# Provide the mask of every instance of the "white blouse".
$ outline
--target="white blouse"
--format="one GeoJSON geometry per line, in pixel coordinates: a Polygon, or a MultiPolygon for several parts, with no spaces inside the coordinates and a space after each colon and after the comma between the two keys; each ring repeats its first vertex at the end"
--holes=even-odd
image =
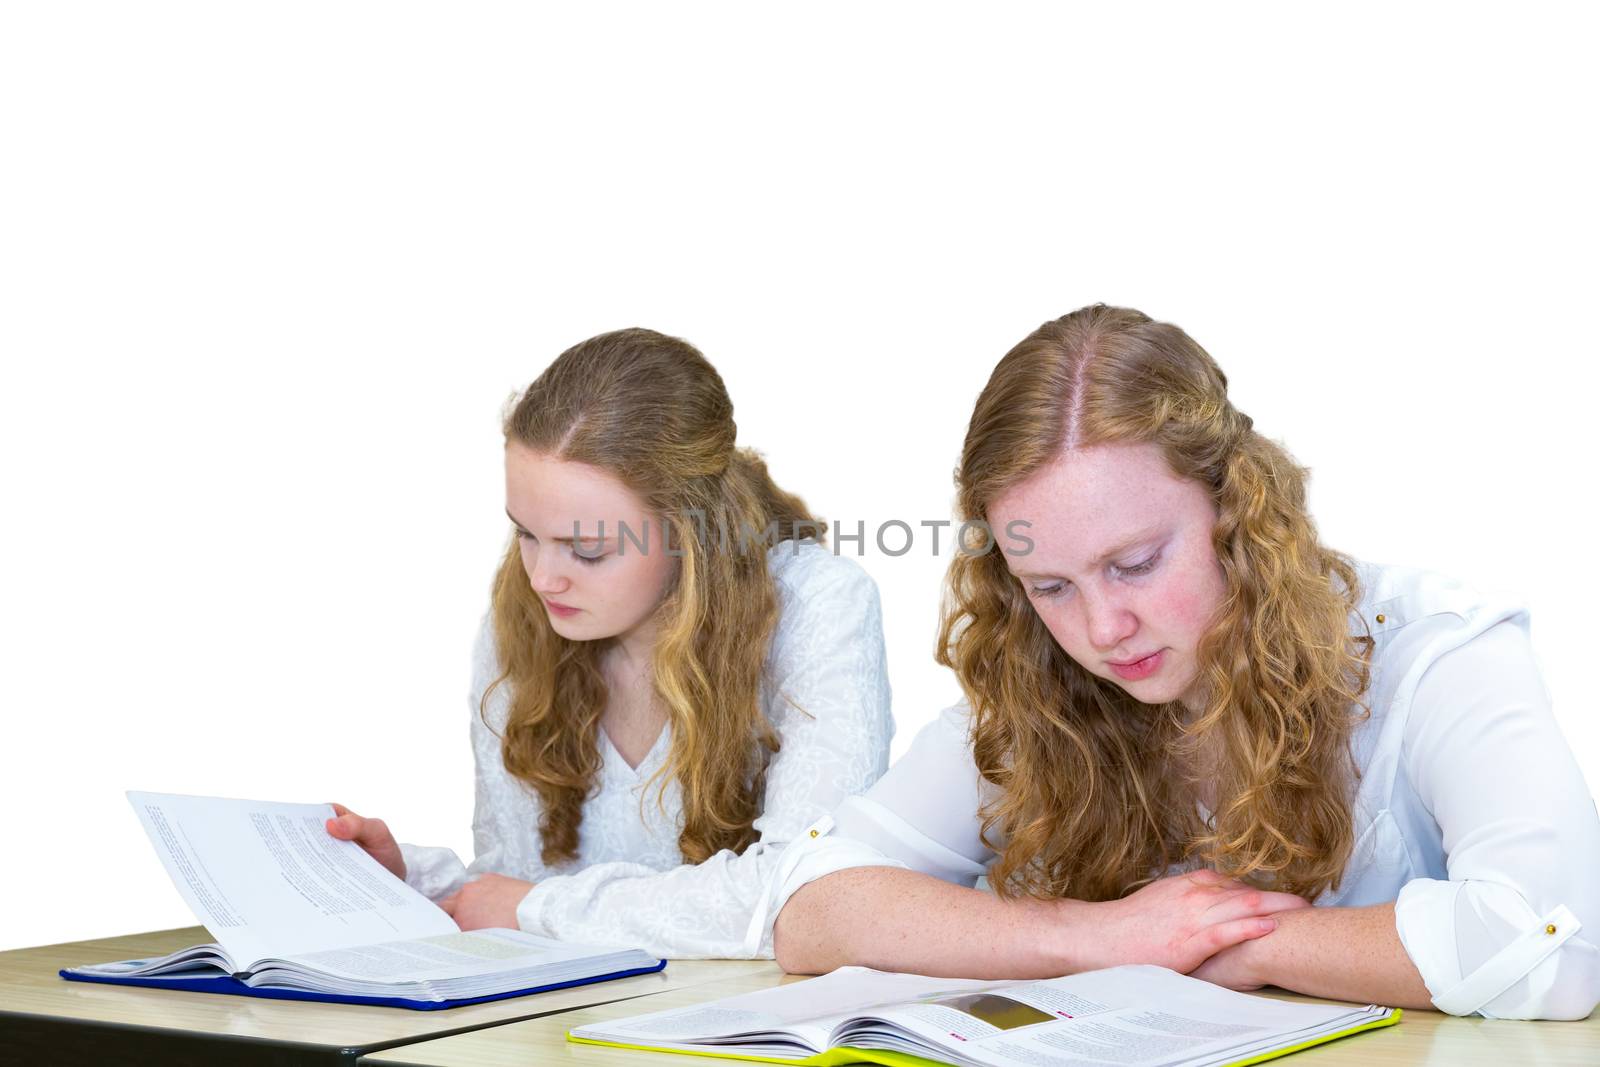
{"type": "MultiPolygon", "coordinates": [[[[1600,817],[1574,758],[1554,719],[1529,638],[1527,613],[1426,571],[1362,564],[1362,615],[1375,640],[1369,694],[1372,714],[1354,736],[1354,752],[1361,775],[1354,807],[1356,842],[1341,883],[1314,904],[1357,906],[1395,901],[1398,934],[1440,1011],[1506,1018],[1584,1019],[1600,999],[1600,817]]],[[[980,839],[979,808],[993,798],[993,786],[980,780],[969,745],[969,708],[959,703],[922,730],[905,756],[865,795],[852,798],[791,850],[767,919],[801,886],[837,869],[867,865],[904,866],[970,887],[997,857],[980,839]]]]}
{"type": "MultiPolygon", "coordinates": [[[[482,694],[500,672],[491,621],[486,615],[477,638],[469,703],[475,771],[474,860],[468,867],[449,848],[401,845],[409,884],[436,901],[480,874],[497,873],[536,883],[516,912],[522,930],[567,940],[638,947],[663,957],[771,957],[770,923],[752,925],[752,917],[765,917],[765,895],[784,845],[849,796],[867,788],[885,771],[893,729],[879,598],[875,583],[859,565],[814,542],[787,541],[768,549],[769,570],[779,590],[780,618],[771,639],[760,700],[782,744],[767,768],[761,813],[753,825],[759,838],[740,854],[724,849],[697,866],[685,863],[677,845],[683,805],[678,781],[670,777],[657,804],[657,785],[644,785],[668,757],[671,727],[666,727],[635,770],[622,758],[602,729],[596,731],[603,761],[597,788],[583,807],[577,860],[552,869],[542,863],[538,796],[504,767],[498,738],[477,714],[482,694]]],[[[486,712],[495,731],[504,730],[510,697],[503,685],[491,698],[486,712]]]]}

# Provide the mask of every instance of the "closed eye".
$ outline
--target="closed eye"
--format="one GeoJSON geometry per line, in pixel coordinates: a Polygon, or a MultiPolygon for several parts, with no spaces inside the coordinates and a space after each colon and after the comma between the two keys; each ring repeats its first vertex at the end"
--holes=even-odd
{"type": "Polygon", "coordinates": [[[1117,569],[1121,574],[1135,576],[1146,574],[1152,571],[1159,561],[1160,555],[1159,552],[1140,563],[1127,566],[1119,566],[1117,569]]]}
{"type": "MultiPolygon", "coordinates": [[[[599,547],[587,549],[574,545],[572,549],[574,558],[585,564],[592,565],[596,564],[607,558],[607,553],[601,551],[599,547]]],[[[538,537],[525,530],[517,528],[514,535],[521,541],[538,542],[538,537]]]]}

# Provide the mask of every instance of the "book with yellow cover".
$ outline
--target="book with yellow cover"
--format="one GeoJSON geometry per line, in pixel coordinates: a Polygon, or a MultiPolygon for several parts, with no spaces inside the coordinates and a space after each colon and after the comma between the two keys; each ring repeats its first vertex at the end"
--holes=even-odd
{"type": "Polygon", "coordinates": [[[576,1028],[567,1035],[574,1042],[789,1064],[830,1065],[869,1061],[895,1067],[922,1067],[929,1062],[967,1067],[1072,1067],[1089,1064],[1137,1067],[1243,1067],[1357,1032],[1397,1024],[1401,1011],[1382,1007],[1283,1001],[1236,992],[1155,966],[1124,966],[1047,980],[1002,982],[934,978],[848,967],[818,978],[683,1008],[638,1015],[576,1028]]]}

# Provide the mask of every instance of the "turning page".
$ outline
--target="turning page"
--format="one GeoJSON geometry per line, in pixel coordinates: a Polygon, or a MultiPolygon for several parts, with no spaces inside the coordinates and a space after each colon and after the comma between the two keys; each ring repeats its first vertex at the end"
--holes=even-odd
{"type": "Polygon", "coordinates": [[[356,844],[329,836],[323,823],[334,814],[331,805],[282,803],[129,791],[127,795],[170,877],[192,910],[240,969],[249,969],[261,959],[348,948],[361,945],[459,933],[457,925],[443,910],[392,874],[356,844]]]}

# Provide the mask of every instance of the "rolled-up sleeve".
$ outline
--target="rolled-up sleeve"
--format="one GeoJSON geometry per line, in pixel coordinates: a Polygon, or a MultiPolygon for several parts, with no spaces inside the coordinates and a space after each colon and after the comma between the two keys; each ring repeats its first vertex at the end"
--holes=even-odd
{"type": "Polygon", "coordinates": [[[907,868],[970,887],[983,875],[995,854],[982,839],[980,809],[986,794],[972,757],[969,739],[970,712],[964,703],[946,709],[919,732],[911,747],[868,792],[847,799],[830,818],[819,823],[794,846],[795,853],[774,893],[772,915],[776,916],[788,899],[804,885],[837,871],[853,867],[884,866],[907,868]]]}
{"type": "Polygon", "coordinates": [[[1558,728],[1525,628],[1514,620],[1502,622],[1430,664],[1415,691],[1402,756],[1412,783],[1441,830],[1448,879],[1415,879],[1401,889],[1395,907],[1397,933],[1439,1009],[1453,1014],[1520,1019],[1583,1019],[1600,1003],[1600,954],[1594,937],[1600,930],[1600,817],[1571,750],[1558,728]]]}

